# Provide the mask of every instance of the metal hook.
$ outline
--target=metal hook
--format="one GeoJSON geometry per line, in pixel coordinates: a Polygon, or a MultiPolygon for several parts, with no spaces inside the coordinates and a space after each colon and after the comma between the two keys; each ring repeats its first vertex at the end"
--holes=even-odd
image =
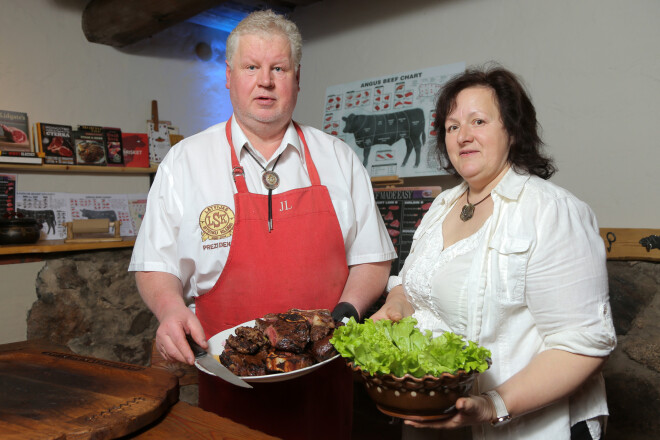
{"type": "Polygon", "coordinates": [[[612,242],[613,244],[616,240],[616,237],[614,233],[612,232],[607,232],[606,237],[608,242],[608,246],[607,251],[610,252],[612,247],[612,242]]]}

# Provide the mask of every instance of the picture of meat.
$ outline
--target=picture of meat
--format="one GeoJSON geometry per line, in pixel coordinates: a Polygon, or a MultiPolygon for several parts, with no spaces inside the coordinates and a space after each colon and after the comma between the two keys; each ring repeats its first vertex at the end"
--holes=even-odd
{"type": "Polygon", "coordinates": [[[336,356],[337,353],[330,341],[336,325],[328,309],[309,310],[291,309],[284,313],[270,313],[255,321],[255,327],[239,327],[225,340],[225,347],[219,358],[220,362],[238,376],[258,376],[272,374],[285,373],[312,366],[336,356]]]}
{"type": "Polygon", "coordinates": [[[400,235],[400,231],[393,229],[388,229],[388,232],[391,237],[396,237],[400,235]]]}
{"type": "Polygon", "coordinates": [[[52,140],[48,146],[47,150],[60,156],[69,157],[73,156],[73,152],[69,147],[65,145],[62,137],[56,135],[52,140]]]}
{"type": "Polygon", "coordinates": [[[78,153],[78,157],[85,163],[96,163],[105,158],[103,146],[95,142],[85,141],[87,142],[79,142],[77,145],[78,153]]]}
{"type": "Polygon", "coordinates": [[[433,202],[428,202],[424,204],[421,207],[422,210],[426,211],[431,207],[432,203],[433,202]]]}
{"type": "Polygon", "coordinates": [[[12,126],[8,126],[3,124],[4,125],[0,125],[7,139],[11,142],[18,144],[27,144],[29,143],[27,134],[21,130],[12,126]]]}
{"type": "Polygon", "coordinates": [[[368,164],[369,155],[372,145],[393,145],[402,139],[405,141],[406,151],[402,166],[406,165],[413,150],[415,151],[415,167],[419,167],[422,146],[426,141],[424,112],[420,107],[381,115],[367,115],[351,114],[347,117],[341,117],[345,122],[343,133],[353,133],[357,147],[365,149],[363,163],[366,168],[368,164]]]}
{"type": "Polygon", "coordinates": [[[389,221],[393,220],[393,213],[391,211],[387,211],[389,212],[384,216],[383,215],[383,220],[385,221],[389,221]]]}
{"type": "Polygon", "coordinates": [[[389,226],[393,228],[399,228],[400,226],[400,222],[397,220],[395,220],[391,222],[389,226]]]}

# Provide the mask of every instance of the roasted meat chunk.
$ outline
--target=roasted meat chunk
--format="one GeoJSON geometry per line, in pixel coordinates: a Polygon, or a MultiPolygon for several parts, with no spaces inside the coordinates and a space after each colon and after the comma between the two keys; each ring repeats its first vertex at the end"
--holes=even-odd
{"type": "Polygon", "coordinates": [[[225,349],[220,356],[220,362],[237,376],[260,376],[266,374],[266,369],[265,360],[267,353],[265,349],[253,355],[250,355],[237,352],[230,347],[225,347],[225,349]]]}
{"type": "Polygon", "coordinates": [[[271,350],[266,357],[266,368],[269,373],[285,373],[308,367],[316,363],[311,355],[303,353],[301,354],[275,350],[271,350]]]}
{"type": "Polygon", "coordinates": [[[269,315],[256,321],[257,328],[263,332],[269,340],[272,347],[278,350],[296,353],[302,353],[310,341],[310,326],[305,317],[298,313],[282,313],[275,316],[269,315]]]}
{"type": "Polygon", "coordinates": [[[313,342],[310,350],[310,354],[315,358],[316,362],[322,362],[333,357],[338,354],[334,347],[330,342],[332,335],[330,334],[320,340],[313,342]]]}
{"type": "Polygon", "coordinates": [[[225,343],[239,353],[248,354],[256,354],[260,349],[268,344],[268,340],[260,329],[249,327],[240,327],[235,330],[235,335],[230,335],[225,343]]]}
{"type": "Polygon", "coordinates": [[[329,310],[327,309],[306,310],[292,309],[291,312],[298,313],[306,318],[311,327],[310,330],[310,340],[313,342],[319,341],[332,332],[335,327],[334,320],[329,310]]]}

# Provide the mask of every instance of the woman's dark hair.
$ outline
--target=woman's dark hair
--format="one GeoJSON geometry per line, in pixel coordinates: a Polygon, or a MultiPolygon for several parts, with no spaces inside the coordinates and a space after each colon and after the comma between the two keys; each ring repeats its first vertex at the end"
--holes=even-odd
{"type": "Polygon", "coordinates": [[[516,170],[535,175],[544,179],[548,179],[557,171],[552,159],[544,155],[541,150],[544,145],[538,133],[539,126],[535,109],[521,82],[515,74],[499,66],[488,68],[471,68],[453,78],[443,86],[437,99],[434,126],[437,131],[437,152],[442,164],[446,163],[445,170],[456,176],[457,172],[449,160],[445,140],[445,122],[448,115],[452,112],[456,105],[456,99],[459,93],[466,88],[482,86],[494,90],[503,124],[512,142],[509,153],[508,161],[516,170]]]}

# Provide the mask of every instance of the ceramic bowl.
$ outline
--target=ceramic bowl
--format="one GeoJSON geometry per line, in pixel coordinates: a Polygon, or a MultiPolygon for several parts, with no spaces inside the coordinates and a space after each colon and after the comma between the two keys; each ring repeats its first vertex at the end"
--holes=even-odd
{"type": "Polygon", "coordinates": [[[41,225],[35,219],[23,217],[23,215],[18,213],[13,213],[3,216],[0,220],[0,244],[28,244],[37,242],[40,237],[41,225]]]}
{"type": "Polygon", "coordinates": [[[455,412],[455,403],[459,397],[467,396],[473,385],[474,381],[479,373],[475,372],[466,373],[462,371],[452,374],[446,373],[439,377],[427,375],[421,378],[414,377],[408,374],[402,377],[398,377],[391,374],[372,374],[364,371],[352,363],[347,362],[354,372],[359,375],[365,386],[368,394],[375,403],[380,411],[388,415],[405,419],[420,421],[440,420],[451,417],[455,412]]]}

